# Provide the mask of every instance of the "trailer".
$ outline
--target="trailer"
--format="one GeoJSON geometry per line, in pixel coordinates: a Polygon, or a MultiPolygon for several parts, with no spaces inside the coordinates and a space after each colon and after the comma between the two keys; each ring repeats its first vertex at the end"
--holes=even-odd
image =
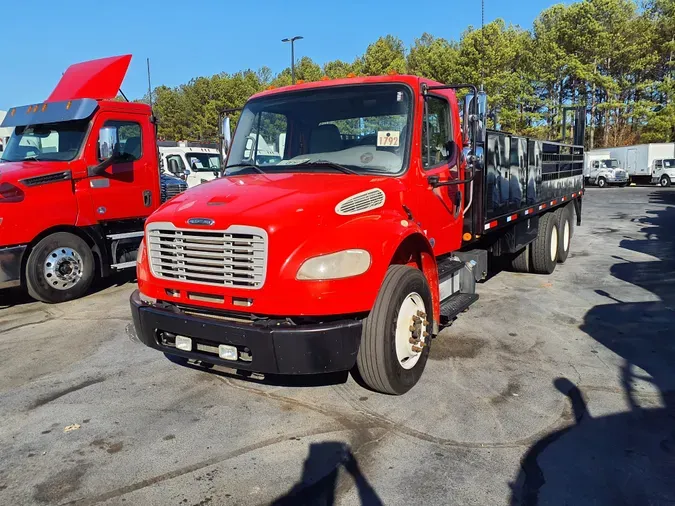
{"type": "Polygon", "coordinates": [[[596,185],[602,188],[612,185],[625,186],[628,184],[628,176],[625,170],[620,167],[619,162],[616,158],[612,158],[611,151],[604,149],[594,150],[585,152],[584,157],[584,178],[586,183],[596,185]]]}
{"type": "Polygon", "coordinates": [[[612,158],[618,160],[620,167],[624,169],[632,182],[651,183],[656,160],[671,159],[675,158],[675,143],[652,143],[630,146],[607,148],[612,158]]]}
{"type": "Polygon", "coordinates": [[[355,370],[370,388],[396,396],[410,390],[422,375],[435,336],[478,300],[475,283],[486,280],[490,261],[501,258],[519,272],[549,274],[568,258],[574,225],[580,225],[583,193],[583,121],[575,131],[575,144],[561,144],[487,129],[487,96],[471,85],[447,85],[415,76],[391,75],[304,83],[266,91],[251,97],[242,111],[226,162],[225,177],[189,190],[155,212],[146,222],[144,239],[138,255],[138,289],[129,299],[136,333],[144,344],[185,362],[236,369],[247,374],[311,374],[355,370]],[[277,161],[257,164],[259,140],[281,138],[277,161]],[[456,92],[467,93],[462,117],[456,92]]]}

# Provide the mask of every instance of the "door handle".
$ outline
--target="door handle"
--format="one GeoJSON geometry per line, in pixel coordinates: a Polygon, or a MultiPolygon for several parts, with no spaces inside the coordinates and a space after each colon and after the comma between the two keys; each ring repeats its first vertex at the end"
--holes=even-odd
{"type": "Polygon", "coordinates": [[[143,199],[145,207],[150,207],[152,204],[152,192],[149,190],[145,190],[143,193],[143,199]]]}
{"type": "Polygon", "coordinates": [[[456,218],[459,214],[462,203],[462,192],[458,190],[455,194],[454,211],[454,217],[456,218]]]}

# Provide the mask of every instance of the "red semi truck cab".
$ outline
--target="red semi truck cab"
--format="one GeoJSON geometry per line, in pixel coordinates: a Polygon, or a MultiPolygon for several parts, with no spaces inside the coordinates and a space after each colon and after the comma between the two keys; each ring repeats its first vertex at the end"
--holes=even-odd
{"type": "Polygon", "coordinates": [[[574,210],[579,216],[584,152],[578,147],[517,138],[500,132],[486,132],[486,98],[471,85],[462,121],[456,94],[457,88],[413,76],[396,75],[317,82],[269,90],[252,97],[243,109],[228,157],[225,177],[191,189],[167,203],[147,220],[137,268],[139,290],[130,297],[136,332],[144,344],[179,358],[264,374],[307,374],[349,370],[356,366],[361,377],[373,390],[402,395],[421,378],[434,335],[476,300],[475,283],[486,276],[488,255],[509,255],[522,270],[550,273],[567,256],[574,210]],[[273,164],[256,165],[258,145],[271,146],[280,156],[273,164]]]}
{"type": "Polygon", "coordinates": [[[1,124],[15,129],[2,156],[0,166],[0,288],[23,284],[34,298],[48,302],[60,302],[81,296],[87,291],[96,273],[105,276],[116,270],[135,266],[136,251],[143,235],[143,221],[159,206],[162,199],[187,187],[176,178],[160,174],[153,115],[150,107],[144,104],[112,101],[117,95],[131,58],[127,55],[81,63],[69,67],[46,102],[11,108],[1,124]]]}

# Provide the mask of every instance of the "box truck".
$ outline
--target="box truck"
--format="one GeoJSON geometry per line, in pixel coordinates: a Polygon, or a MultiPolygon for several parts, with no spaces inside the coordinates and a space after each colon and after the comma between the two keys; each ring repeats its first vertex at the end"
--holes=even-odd
{"type": "Polygon", "coordinates": [[[651,183],[655,167],[656,160],[672,159],[675,158],[675,143],[652,143],[631,146],[608,148],[611,158],[617,159],[620,167],[626,171],[631,182],[651,183]]]}
{"type": "Polygon", "coordinates": [[[628,182],[628,176],[625,170],[622,169],[617,159],[612,157],[609,150],[592,150],[585,153],[584,160],[584,178],[587,184],[592,184],[603,188],[609,185],[614,185],[625,186],[628,182]]]}

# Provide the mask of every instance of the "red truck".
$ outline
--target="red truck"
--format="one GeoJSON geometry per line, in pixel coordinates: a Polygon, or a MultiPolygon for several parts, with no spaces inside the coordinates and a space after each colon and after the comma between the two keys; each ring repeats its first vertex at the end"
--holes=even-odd
{"type": "Polygon", "coordinates": [[[10,108],[1,126],[15,128],[0,161],[0,288],[24,285],[32,297],[45,302],[61,302],[79,297],[86,293],[96,275],[104,277],[117,270],[135,266],[136,253],[143,235],[143,221],[165,200],[187,188],[184,182],[159,170],[155,119],[149,105],[114,101],[132,57],[127,55],[80,63],[69,67],[46,102],[10,108]]]}
{"type": "Polygon", "coordinates": [[[413,76],[396,75],[321,81],[268,90],[250,98],[243,109],[227,159],[225,178],[191,189],[167,203],[146,221],[144,240],[139,251],[137,273],[139,287],[130,300],[136,333],[146,345],[182,360],[264,374],[305,374],[355,370],[371,389],[390,394],[404,394],[420,379],[432,346],[432,337],[479,298],[474,286],[488,274],[488,259],[503,257],[521,272],[550,273],[567,258],[574,223],[580,224],[583,183],[583,147],[531,139],[486,129],[488,99],[473,86],[450,86],[413,76]],[[277,164],[255,165],[256,150],[261,139],[279,153],[277,164]],[[457,91],[469,90],[461,115],[457,91]]]}

